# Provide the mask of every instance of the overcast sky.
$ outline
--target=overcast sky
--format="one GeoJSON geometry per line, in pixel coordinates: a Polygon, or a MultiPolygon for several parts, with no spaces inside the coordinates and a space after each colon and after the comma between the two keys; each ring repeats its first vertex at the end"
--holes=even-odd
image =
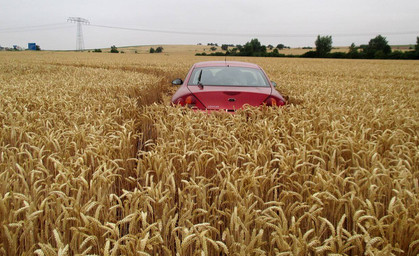
{"type": "Polygon", "coordinates": [[[162,44],[192,44],[213,42],[220,44],[243,44],[253,38],[257,38],[265,45],[271,44],[275,46],[280,43],[294,47],[313,46],[317,35],[332,35],[333,46],[349,46],[353,41],[356,45],[367,44],[369,40],[379,34],[385,36],[390,44],[415,44],[419,31],[419,0],[399,0],[395,1],[383,0],[287,0],[204,0],[117,0],[0,0],[0,45],[9,47],[17,44],[27,49],[27,43],[35,41],[42,49],[71,50],[76,48],[76,24],[67,22],[68,17],[81,17],[89,20],[91,25],[82,25],[85,49],[110,47],[112,45],[120,46],[162,44]],[[137,30],[125,30],[121,28],[131,28],[137,30]],[[118,28],[99,27],[101,26],[118,27],[118,28]]]}

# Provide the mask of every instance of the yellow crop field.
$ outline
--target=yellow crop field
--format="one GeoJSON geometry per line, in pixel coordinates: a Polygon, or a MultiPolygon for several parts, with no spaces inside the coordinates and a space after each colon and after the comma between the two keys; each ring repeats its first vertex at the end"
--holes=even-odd
{"type": "Polygon", "coordinates": [[[43,52],[0,52],[0,255],[417,255],[419,251],[419,61],[258,58],[228,58],[259,64],[278,85],[278,90],[288,98],[288,104],[281,108],[247,108],[234,113],[202,113],[168,105],[170,96],[176,89],[169,84],[172,79],[183,78],[193,63],[218,58],[194,56],[194,50],[181,49],[185,53],[133,54],[43,52]]]}

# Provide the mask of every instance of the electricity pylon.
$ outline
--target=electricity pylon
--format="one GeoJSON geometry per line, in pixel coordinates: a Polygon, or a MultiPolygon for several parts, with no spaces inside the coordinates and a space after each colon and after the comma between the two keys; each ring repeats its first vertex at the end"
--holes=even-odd
{"type": "Polygon", "coordinates": [[[88,20],[80,17],[69,17],[67,20],[68,22],[77,23],[77,31],[76,46],[76,50],[79,51],[83,51],[84,49],[84,43],[82,29],[82,24],[89,25],[90,23],[88,20]]]}

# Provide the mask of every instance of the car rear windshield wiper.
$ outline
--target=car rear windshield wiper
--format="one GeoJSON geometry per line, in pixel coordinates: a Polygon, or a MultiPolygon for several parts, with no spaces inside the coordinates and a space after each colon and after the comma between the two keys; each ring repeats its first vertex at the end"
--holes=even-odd
{"type": "Polygon", "coordinates": [[[204,87],[204,86],[201,81],[202,73],[203,73],[203,69],[202,68],[199,74],[198,81],[197,85],[198,83],[198,88],[199,86],[202,90],[204,87]]]}

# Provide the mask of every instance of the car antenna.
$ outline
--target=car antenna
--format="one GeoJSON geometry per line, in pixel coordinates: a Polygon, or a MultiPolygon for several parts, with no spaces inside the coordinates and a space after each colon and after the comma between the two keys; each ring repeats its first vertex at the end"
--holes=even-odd
{"type": "Polygon", "coordinates": [[[203,83],[202,85],[201,79],[203,71],[203,70],[202,68],[199,74],[198,81],[197,85],[198,83],[198,88],[199,86],[202,90],[204,88],[203,83]]]}

